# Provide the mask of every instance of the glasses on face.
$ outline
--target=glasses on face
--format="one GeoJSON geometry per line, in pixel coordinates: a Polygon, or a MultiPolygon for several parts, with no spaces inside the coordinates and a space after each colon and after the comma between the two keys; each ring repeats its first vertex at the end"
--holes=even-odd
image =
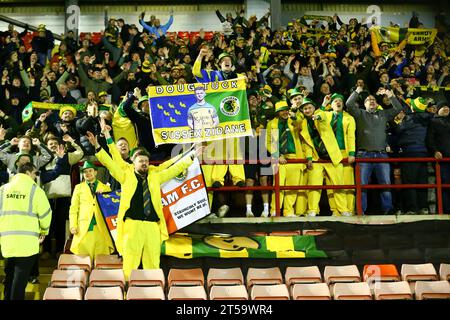
{"type": "Polygon", "coordinates": [[[367,98],[369,99],[366,99],[366,101],[376,101],[376,99],[371,98],[367,98]]]}

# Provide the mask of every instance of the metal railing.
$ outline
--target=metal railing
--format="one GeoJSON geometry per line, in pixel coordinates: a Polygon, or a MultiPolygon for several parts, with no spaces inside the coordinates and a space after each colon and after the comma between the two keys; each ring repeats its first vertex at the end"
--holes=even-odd
{"type": "MultiPolygon", "coordinates": [[[[276,216],[280,216],[281,209],[280,198],[280,192],[286,190],[345,189],[354,189],[356,198],[356,213],[361,216],[363,214],[361,197],[363,189],[436,189],[437,214],[443,214],[443,202],[442,189],[446,188],[450,188],[450,184],[443,184],[441,177],[441,162],[450,162],[450,158],[444,158],[439,160],[435,158],[429,157],[427,158],[356,158],[354,165],[355,185],[310,185],[284,186],[280,185],[279,177],[278,162],[274,161],[274,182],[272,186],[248,186],[244,187],[232,186],[223,186],[219,188],[207,187],[207,191],[227,191],[231,192],[254,191],[271,191],[275,192],[275,200],[276,216]],[[435,164],[435,172],[436,182],[433,184],[368,184],[363,185],[361,182],[361,163],[400,163],[403,162],[426,162],[435,164]]],[[[223,160],[223,162],[212,163],[211,159],[208,161],[201,161],[202,164],[213,165],[246,164],[255,164],[255,160],[223,160]]],[[[308,163],[305,159],[291,159],[286,161],[289,164],[308,163]]],[[[319,160],[312,163],[332,163],[328,160],[319,160]]],[[[155,165],[162,163],[162,161],[151,161],[150,164],[155,165]]],[[[340,162],[348,165],[347,159],[344,159],[340,162]]],[[[103,166],[98,161],[97,165],[103,166]]]]}

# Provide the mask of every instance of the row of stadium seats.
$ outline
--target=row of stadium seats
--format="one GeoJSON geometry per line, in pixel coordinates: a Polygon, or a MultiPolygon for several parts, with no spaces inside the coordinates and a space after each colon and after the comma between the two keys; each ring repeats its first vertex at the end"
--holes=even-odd
{"type": "Polygon", "coordinates": [[[61,255],[58,264],[58,270],[54,271],[44,299],[66,299],[68,295],[76,294],[80,298],[90,299],[94,297],[111,299],[111,294],[123,300],[123,292],[127,292],[127,299],[160,299],[205,299],[209,295],[210,299],[236,299],[248,299],[249,292],[251,299],[267,298],[294,299],[318,298],[351,299],[362,298],[367,299],[402,298],[412,299],[415,293],[416,299],[433,298],[450,298],[450,264],[441,263],[438,276],[433,264],[402,265],[400,275],[395,265],[365,265],[362,278],[356,265],[338,266],[326,266],[322,276],[317,266],[301,267],[287,267],[284,278],[279,268],[249,268],[244,282],[243,271],[239,268],[209,268],[206,280],[201,268],[185,269],[170,269],[166,280],[163,270],[133,270],[128,283],[128,291],[126,291],[126,283],[121,267],[121,260],[116,256],[98,256],[95,262],[93,271],[89,256],[61,255]]]}
{"type": "MultiPolygon", "coordinates": [[[[255,285],[248,289],[243,285],[235,285],[229,286],[213,285],[209,292],[209,300],[248,300],[250,295],[250,300],[371,300],[411,300],[414,296],[416,300],[435,299],[450,299],[450,285],[448,281],[415,281],[415,295],[411,292],[409,283],[405,281],[398,282],[378,282],[372,291],[367,282],[349,283],[335,283],[331,288],[325,283],[296,283],[289,289],[285,284],[269,285],[255,285]]],[[[166,294],[161,286],[145,287],[139,287],[133,286],[129,287],[125,296],[121,286],[113,286],[109,287],[88,287],[84,295],[81,287],[50,287],[46,289],[43,300],[84,300],[120,300],[166,300],[166,294]]],[[[172,286],[168,291],[167,300],[208,300],[208,294],[203,286],[172,286]]]]}

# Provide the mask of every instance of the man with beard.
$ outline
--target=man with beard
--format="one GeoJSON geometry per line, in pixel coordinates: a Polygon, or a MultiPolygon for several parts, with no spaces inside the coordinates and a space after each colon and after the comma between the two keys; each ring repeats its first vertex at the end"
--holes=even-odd
{"type": "MultiPolygon", "coordinates": [[[[149,165],[150,155],[143,149],[137,150],[132,157],[133,165],[124,167],[115,162],[98,143],[94,135],[88,131],[87,137],[96,150],[96,157],[111,173],[111,175],[122,185],[122,191],[117,221],[117,229],[116,248],[123,257],[123,268],[126,279],[129,279],[132,270],[138,268],[141,263],[144,269],[156,269],[160,267],[160,257],[161,243],[168,239],[168,232],[162,208],[160,187],[162,183],[177,176],[191,165],[195,156],[193,152],[188,155],[166,169],[162,170],[149,165]]],[[[104,126],[101,131],[106,135],[109,128],[104,126]]],[[[108,142],[113,142],[109,137],[108,142]]]]}

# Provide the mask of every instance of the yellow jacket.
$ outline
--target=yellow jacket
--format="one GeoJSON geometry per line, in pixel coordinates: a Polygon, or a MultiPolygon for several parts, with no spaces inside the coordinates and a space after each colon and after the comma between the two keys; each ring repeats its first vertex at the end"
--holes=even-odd
{"type": "Polygon", "coordinates": [[[129,118],[121,116],[118,109],[113,114],[112,126],[114,133],[114,137],[116,142],[121,138],[125,138],[128,142],[130,150],[136,148],[138,145],[138,141],[136,131],[133,122],[129,118]]]}
{"type": "Polygon", "coordinates": [[[19,173],[12,177],[11,181],[0,188],[0,250],[4,258],[17,257],[28,257],[39,253],[39,235],[48,235],[52,215],[52,211],[48,200],[43,190],[35,183],[31,177],[25,174],[19,173]]]}
{"type": "MultiPolygon", "coordinates": [[[[134,170],[133,166],[122,167],[110,157],[103,148],[96,155],[97,159],[109,170],[111,174],[121,185],[122,189],[119,209],[117,223],[117,231],[116,248],[121,255],[122,253],[124,233],[123,229],[125,212],[129,209],[131,200],[136,190],[138,182],[134,170]]],[[[158,226],[159,224],[161,242],[168,239],[168,232],[162,208],[160,185],[164,182],[169,180],[175,177],[189,167],[192,163],[191,157],[186,157],[168,168],[162,170],[154,166],[149,166],[148,175],[147,179],[153,205],[159,219],[158,226]]],[[[162,164],[164,169],[167,165],[162,164]]]]}
{"type": "MultiPolygon", "coordinates": [[[[355,134],[356,130],[356,123],[354,117],[347,112],[343,110],[343,128],[345,147],[345,155],[346,157],[351,156],[355,156],[356,150],[356,138],[355,134]]],[[[333,113],[331,112],[333,111],[325,110],[321,108],[322,111],[325,111],[329,113],[333,113]]],[[[331,116],[328,116],[331,124],[331,116]]]]}
{"type": "MultiPolygon", "coordinates": [[[[266,148],[270,154],[278,154],[279,140],[279,128],[278,126],[279,122],[278,118],[274,118],[268,122],[266,129],[266,148]]],[[[288,118],[288,126],[293,138],[295,146],[296,152],[296,159],[305,159],[305,156],[302,144],[300,139],[299,132],[301,121],[288,118]]]]}
{"type": "MultiPolygon", "coordinates": [[[[341,152],[331,125],[330,125],[333,114],[330,112],[326,112],[319,109],[315,111],[314,115],[319,118],[314,121],[315,126],[319,133],[332,162],[335,165],[339,164],[342,161],[343,157],[341,152]]],[[[319,157],[315,148],[311,137],[309,133],[308,126],[306,117],[302,120],[301,135],[303,139],[305,147],[306,158],[308,159],[319,160],[319,157]]]]}
{"type": "MultiPolygon", "coordinates": [[[[80,184],[76,185],[72,196],[70,209],[69,210],[69,216],[70,228],[78,228],[78,233],[73,238],[71,246],[71,251],[76,254],[78,246],[88,231],[91,222],[94,215],[99,229],[104,236],[105,240],[110,238],[109,233],[101,213],[96,197],[91,192],[89,185],[85,182],[81,182],[80,184]]],[[[96,192],[103,193],[110,192],[111,190],[109,186],[102,183],[103,182],[98,181],[97,189],[96,192]]],[[[111,241],[110,246],[113,252],[113,246],[111,241]]]]}

